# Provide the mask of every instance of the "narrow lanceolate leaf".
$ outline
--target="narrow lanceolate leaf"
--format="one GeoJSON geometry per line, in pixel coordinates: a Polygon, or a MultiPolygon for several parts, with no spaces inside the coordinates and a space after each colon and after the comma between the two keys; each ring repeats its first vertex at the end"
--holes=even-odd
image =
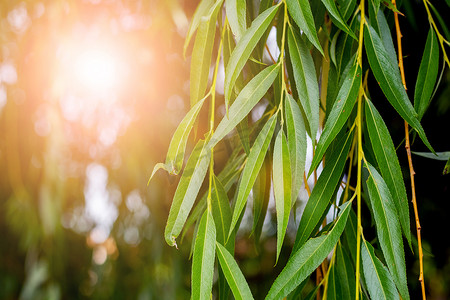
{"type": "Polygon", "coordinates": [[[239,122],[248,114],[269,89],[276,77],[281,66],[278,64],[266,68],[253,78],[241,91],[229,110],[229,117],[225,115],[223,119],[222,119],[208,144],[211,149],[230,132],[234,129],[239,122]]]}
{"type": "Polygon", "coordinates": [[[325,166],[317,182],[305,207],[298,229],[297,234],[292,253],[294,253],[302,246],[315,230],[319,227],[329,205],[332,197],[336,189],[340,182],[342,174],[352,141],[353,134],[349,133],[341,139],[339,144],[343,146],[337,151],[332,151],[330,158],[326,162],[325,166]]]}
{"type": "Polygon", "coordinates": [[[328,11],[330,15],[333,20],[333,24],[334,24],[339,28],[348,34],[356,40],[357,39],[355,35],[343,19],[336,6],[334,0],[322,0],[322,2],[328,11]]]}
{"type": "Polygon", "coordinates": [[[217,236],[216,240],[220,243],[226,246],[228,250],[231,251],[234,247],[234,238],[232,244],[230,239],[230,243],[226,243],[230,229],[232,213],[231,210],[230,205],[226,191],[219,179],[215,175],[213,178],[213,188],[211,191],[211,197],[212,213],[215,221],[217,236]],[[232,248],[227,247],[231,244],[232,248]]]}
{"type": "Polygon", "coordinates": [[[312,163],[309,172],[309,176],[319,164],[328,147],[342,128],[350,115],[353,107],[356,102],[357,97],[361,81],[361,69],[358,65],[354,65],[348,73],[343,82],[336,99],[329,114],[321,136],[320,137],[312,163]]]}
{"type": "MultiPolygon", "coordinates": [[[[165,166],[164,169],[168,170],[172,174],[178,174],[182,167],[188,138],[198,114],[201,109],[205,99],[203,99],[195,105],[190,110],[183,119],[178,126],[174,134],[170,143],[166,158],[165,166]]],[[[154,170],[151,176],[153,176],[156,170],[154,170]]],[[[160,164],[159,167],[163,167],[160,164]]],[[[158,167],[158,165],[154,168],[158,167]]]]}
{"type": "Polygon", "coordinates": [[[412,153],[413,153],[420,156],[431,159],[438,160],[446,161],[446,160],[450,159],[450,151],[442,152],[437,152],[434,154],[430,152],[416,152],[412,151],[412,153]]]}
{"type": "Polygon", "coordinates": [[[170,210],[167,223],[165,229],[165,241],[171,246],[176,246],[175,240],[178,236],[182,229],[189,213],[197,196],[207,171],[211,155],[210,148],[205,146],[206,142],[202,140],[200,140],[195,147],[187,163],[179,183],[175,192],[173,201],[170,210]]]}
{"type": "Polygon", "coordinates": [[[218,1],[211,9],[208,15],[201,18],[193,49],[191,60],[190,75],[190,99],[191,107],[195,105],[204,95],[207,87],[213,47],[216,28],[216,23],[218,11],[221,6],[222,1],[218,1]]]}
{"type": "Polygon", "coordinates": [[[245,1],[241,0],[226,0],[225,4],[226,14],[229,23],[232,31],[238,42],[241,37],[246,29],[246,5],[245,1]]]}
{"type": "Polygon", "coordinates": [[[329,268],[327,282],[326,295],[326,299],[330,300],[334,300],[341,299],[341,294],[339,278],[336,271],[336,267],[333,263],[329,268]]]}
{"type": "Polygon", "coordinates": [[[316,73],[313,60],[309,50],[305,43],[292,26],[289,26],[288,35],[288,42],[289,52],[293,70],[295,83],[298,96],[310,128],[310,136],[314,141],[319,125],[319,88],[316,76],[315,75],[316,73]]]}
{"type": "Polygon", "coordinates": [[[276,299],[282,299],[292,291],[318,267],[332,250],[338,241],[344,229],[351,208],[350,201],[341,206],[341,212],[333,228],[328,234],[315,238],[311,239],[307,242],[297,251],[290,257],[286,265],[273,284],[265,300],[276,299]]]}
{"type": "Polygon", "coordinates": [[[383,45],[388,55],[388,57],[391,61],[393,65],[397,65],[397,56],[392,37],[390,28],[385,16],[382,10],[379,10],[379,5],[377,6],[375,1],[371,3],[373,4],[368,6],[369,10],[369,23],[375,30],[378,34],[383,43],[383,45]]]}
{"type": "Polygon", "coordinates": [[[394,64],[390,60],[382,42],[375,30],[371,26],[367,24],[364,29],[364,39],[365,47],[370,66],[373,73],[387,99],[405,121],[417,131],[424,144],[433,152],[434,151],[428,140],[411,103],[407,95],[402,83],[398,66],[394,64]]]}
{"type": "Polygon", "coordinates": [[[370,100],[367,100],[367,105],[365,111],[367,126],[373,150],[382,175],[388,187],[395,205],[403,232],[411,247],[411,236],[409,212],[408,200],[401,170],[394,145],[388,130],[382,118],[370,100]]]}
{"type": "Polygon", "coordinates": [[[281,128],[278,133],[275,141],[273,157],[273,184],[276,207],[277,221],[277,253],[276,260],[278,260],[286,231],[291,207],[291,193],[292,189],[291,184],[291,172],[289,152],[287,141],[282,128],[281,128]]]}
{"type": "Polygon", "coordinates": [[[215,2],[215,0],[202,0],[198,6],[194,14],[187,33],[184,45],[183,54],[183,56],[185,56],[187,48],[194,33],[197,29],[200,23],[202,17],[206,16],[215,2]]]}
{"type": "Polygon", "coordinates": [[[291,166],[292,184],[292,204],[295,202],[303,182],[303,178],[305,166],[307,144],[306,143],[306,132],[301,113],[299,107],[290,94],[287,94],[285,102],[286,127],[287,131],[287,136],[289,148],[291,166]]]}
{"type": "Polygon", "coordinates": [[[394,283],[392,279],[391,275],[386,267],[382,263],[375,255],[373,247],[367,241],[363,240],[361,244],[361,253],[362,265],[368,291],[372,299],[380,299],[391,300],[400,299],[394,283]]]}
{"type": "Polygon", "coordinates": [[[356,0],[337,0],[337,1],[339,5],[339,9],[345,21],[347,21],[352,15],[354,11],[354,9],[356,5],[356,0]]]}
{"type": "Polygon", "coordinates": [[[269,201],[270,197],[271,185],[271,168],[272,166],[271,155],[267,155],[261,168],[260,172],[254,185],[253,192],[253,224],[251,234],[254,238],[255,243],[258,243],[261,235],[262,229],[267,211],[269,201]]]}
{"type": "Polygon", "coordinates": [[[309,2],[308,0],[287,0],[286,2],[289,13],[299,27],[306,35],[308,39],[319,51],[323,56],[323,51],[318,38],[314,24],[314,20],[309,2]]]}
{"type": "Polygon", "coordinates": [[[414,99],[414,107],[418,115],[419,120],[422,118],[425,112],[428,107],[431,100],[431,96],[436,82],[438,72],[439,54],[440,53],[437,38],[432,28],[430,28],[427,39],[422,59],[419,70],[415,88],[414,99]]]}
{"type": "Polygon", "coordinates": [[[355,271],[353,267],[352,262],[349,257],[346,249],[344,249],[342,243],[338,243],[336,247],[336,255],[335,262],[336,274],[338,278],[340,294],[336,299],[343,300],[348,299],[350,300],[355,299],[355,288],[356,284],[355,277],[355,271]]]}
{"type": "Polygon", "coordinates": [[[275,129],[277,114],[274,114],[267,122],[257,137],[252,147],[246,164],[244,168],[238,189],[238,194],[236,200],[231,223],[229,235],[231,235],[245,205],[248,197],[263,163],[275,129]]]}
{"type": "Polygon", "coordinates": [[[406,277],[406,271],[404,251],[400,227],[395,206],[388,188],[384,180],[374,167],[368,164],[366,166],[370,174],[367,183],[368,192],[372,207],[376,225],[378,239],[389,270],[398,289],[403,299],[409,299],[409,296],[406,277]]]}
{"type": "Polygon", "coordinates": [[[213,218],[210,211],[206,210],[203,215],[200,222],[196,236],[193,256],[192,271],[192,276],[191,274],[192,282],[191,293],[192,299],[202,299],[209,300],[210,298],[213,280],[214,270],[215,251],[216,241],[216,230],[213,218]]]}
{"type": "Polygon", "coordinates": [[[233,293],[234,298],[238,300],[242,300],[253,299],[250,289],[239,267],[231,254],[227,250],[226,248],[219,243],[216,243],[216,247],[217,255],[220,265],[223,271],[229,285],[233,293]]]}
{"type": "Polygon", "coordinates": [[[226,107],[231,99],[231,94],[233,90],[236,80],[250,56],[253,50],[264,33],[268,28],[272,21],[278,9],[279,4],[268,9],[259,15],[252,23],[249,29],[245,31],[241,38],[234,49],[225,70],[225,77],[224,88],[226,107]]]}

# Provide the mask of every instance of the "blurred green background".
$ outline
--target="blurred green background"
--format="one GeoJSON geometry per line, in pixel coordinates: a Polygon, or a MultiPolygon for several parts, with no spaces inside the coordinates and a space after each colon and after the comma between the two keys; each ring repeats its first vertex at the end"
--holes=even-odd
{"type": "MultiPolygon", "coordinates": [[[[0,1],[0,299],[189,299],[190,265],[189,256],[192,233],[188,234],[178,249],[168,247],[163,238],[163,232],[177,180],[160,171],[148,187],[147,182],[154,164],[163,161],[172,133],[189,108],[189,57],[185,60],[182,55],[185,32],[198,1],[156,0],[54,0],[0,1]]],[[[450,205],[450,177],[441,175],[445,163],[414,156],[419,208],[425,252],[425,275],[429,299],[447,299],[450,295],[450,250],[448,216],[450,205]]],[[[278,264],[274,267],[275,245],[274,216],[269,214],[260,247],[255,246],[244,229],[238,237],[235,254],[256,298],[262,299],[290,254],[289,239],[278,264]]],[[[407,83],[412,92],[429,25],[420,1],[407,1],[403,11],[408,17],[401,20],[402,24],[407,83]]],[[[450,151],[450,74],[447,69],[429,110],[423,119],[423,124],[429,138],[436,151],[450,151]]],[[[395,143],[400,144],[403,137],[403,122],[375,87],[371,93],[390,128],[395,143]]],[[[406,248],[409,283],[413,300],[419,296],[417,258],[406,248]]],[[[408,166],[402,145],[398,153],[403,166],[408,166]]],[[[427,151],[418,139],[412,148],[417,151],[427,151]]],[[[405,181],[409,187],[408,169],[404,168],[405,181]]],[[[448,12],[448,7],[442,0],[441,7],[448,12]]]]}

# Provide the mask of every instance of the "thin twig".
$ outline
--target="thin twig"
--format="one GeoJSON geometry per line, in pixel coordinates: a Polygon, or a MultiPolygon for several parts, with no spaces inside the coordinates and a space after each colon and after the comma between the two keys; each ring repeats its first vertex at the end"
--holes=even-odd
{"type": "MultiPolygon", "coordinates": [[[[408,123],[404,120],[405,134],[405,146],[407,154],[409,166],[410,174],[411,185],[412,195],[412,201],[414,209],[415,218],[417,233],[418,244],[419,258],[419,262],[420,270],[419,279],[421,286],[422,293],[422,297],[424,300],[426,299],[424,279],[423,270],[423,254],[421,238],[421,227],[419,219],[416,197],[414,176],[415,172],[413,166],[410,147],[409,131],[409,127],[408,123]]],[[[402,82],[406,91],[406,84],[404,68],[401,40],[402,36],[399,23],[398,17],[398,13],[394,12],[395,23],[397,39],[398,52],[399,66],[401,74],[402,82]]],[[[392,0],[393,7],[396,7],[396,0],[392,0]]]]}

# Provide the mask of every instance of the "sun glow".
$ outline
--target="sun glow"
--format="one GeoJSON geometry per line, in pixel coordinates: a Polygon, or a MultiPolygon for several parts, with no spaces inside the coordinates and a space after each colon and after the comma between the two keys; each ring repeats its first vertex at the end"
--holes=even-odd
{"type": "Polygon", "coordinates": [[[104,92],[115,87],[119,84],[117,58],[113,55],[105,50],[97,49],[90,49],[82,52],[77,56],[74,62],[74,75],[79,84],[91,91],[104,92]]]}

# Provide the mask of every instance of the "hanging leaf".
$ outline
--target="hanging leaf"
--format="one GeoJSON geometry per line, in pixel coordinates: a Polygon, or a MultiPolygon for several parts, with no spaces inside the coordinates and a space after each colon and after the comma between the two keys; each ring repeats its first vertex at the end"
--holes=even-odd
{"type": "Polygon", "coordinates": [[[267,122],[258,135],[252,147],[246,164],[242,173],[242,177],[240,181],[239,185],[230,228],[229,235],[234,231],[234,228],[247,202],[248,197],[263,163],[275,129],[277,114],[274,114],[267,122]]]}
{"type": "Polygon", "coordinates": [[[390,28],[385,16],[382,10],[379,10],[379,4],[376,8],[376,0],[370,5],[368,6],[369,14],[369,23],[375,30],[377,32],[383,43],[383,45],[388,55],[387,57],[392,61],[392,65],[397,65],[397,55],[392,38],[390,28]]]}
{"type": "Polygon", "coordinates": [[[192,53],[190,69],[190,102],[192,108],[204,95],[207,87],[210,68],[211,63],[211,59],[215,36],[217,15],[221,6],[222,1],[218,1],[211,9],[208,15],[201,18],[192,53]]]}
{"type": "Polygon", "coordinates": [[[238,300],[238,299],[247,300],[254,299],[251,293],[250,289],[244,276],[238,266],[232,255],[228,252],[226,248],[221,245],[220,243],[216,243],[216,247],[217,255],[220,265],[223,271],[229,285],[233,293],[234,298],[238,300]]]}
{"type": "Polygon", "coordinates": [[[229,119],[226,115],[220,122],[208,144],[211,149],[213,147],[222,139],[248,114],[269,89],[276,77],[281,66],[278,64],[266,68],[257,75],[245,86],[229,109],[229,119]]]}
{"type": "Polygon", "coordinates": [[[433,152],[434,152],[417,117],[417,115],[407,95],[402,83],[398,66],[393,64],[389,58],[381,40],[376,32],[371,26],[367,24],[364,29],[364,42],[367,55],[371,69],[383,92],[391,104],[405,121],[417,131],[424,144],[433,152]]]}
{"type": "Polygon", "coordinates": [[[258,42],[271,23],[278,9],[279,4],[268,9],[259,15],[252,23],[249,29],[247,29],[237,44],[232,53],[225,70],[225,80],[224,85],[225,101],[227,109],[230,102],[231,95],[237,78],[258,42]]]}
{"type": "Polygon", "coordinates": [[[408,200],[401,170],[394,145],[388,130],[382,118],[370,100],[367,100],[367,105],[365,110],[366,122],[372,147],[381,173],[388,187],[393,199],[403,232],[411,248],[411,235],[408,200]]]}
{"type": "Polygon", "coordinates": [[[405,259],[400,227],[394,203],[388,188],[384,180],[374,167],[367,163],[366,166],[370,174],[367,185],[369,196],[372,207],[376,225],[378,239],[386,261],[387,265],[395,283],[403,299],[409,299],[409,294],[407,285],[405,259]]]}
{"type": "MultiPolygon", "coordinates": [[[[338,289],[340,293],[336,299],[343,300],[347,299],[350,300],[355,299],[356,282],[355,279],[355,271],[350,258],[347,253],[347,250],[343,248],[342,243],[339,242],[336,247],[335,267],[336,271],[335,272],[338,279],[339,285],[338,289]]],[[[349,222],[350,218],[349,216],[349,220],[346,222],[349,222]]]]}
{"type": "Polygon", "coordinates": [[[276,207],[277,223],[277,251],[276,260],[277,262],[280,253],[287,227],[291,208],[291,193],[292,189],[291,184],[291,172],[289,152],[287,141],[282,128],[281,128],[278,133],[275,141],[273,157],[273,184],[276,207]]]}
{"type": "Polygon", "coordinates": [[[272,165],[271,156],[270,154],[266,156],[264,161],[259,174],[255,183],[253,191],[253,223],[251,235],[253,235],[255,243],[258,243],[261,233],[267,211],[271,188],[271,167],[272,165]]]}
{"type": "Polygon", "coordinates": [[[305,169],[306,152],[307,148],[306,137],[306,132],[301,112],[297,104],[290,94],[286,94],[285,101],[286,129],[290,155],[292,182],[292,204],[294,204],[296,200],[303,182],[303,177],[305,169]]]}
{"type": "Polygon", "coordinates": [[[217,236],[216,240],[227,248],[231,252],[234,248],[234,237],[228,239],[228,234],[230,231],[232,215],[231,209],[227,194],[222,184],[218,178],[214,174],[212,184],[213,182],[213,187],[211,191],[211,195],[212,213],[215,221],[217,236]]]}
{"type": "Polygon", "coordinates": [[[206,141],[200,140],[195,147],[187,163],[176,190],[170,210],[165,230],[165,241],[171,246],[176,246],[175,239],[177,238],[183,227],[187,217],[194,203],[207,171],[211,155],[211,152],[209,148],[205,146],[206,141]]]}
{"type": "Polygon", "coordinates": [[[316,73],[313,60],[309,50],[303,40],[293,28],[289,25],[288,36],[288,43],[290,58],[292,64],[295,83],[297,93],[304,112],[309,125],[310,130],[309,134],[314,141],[319,125],[319,88],[317,78],[312,74],[316,73]]]}
{"type": "Polygon", "coordinates": [[[215,255],[216,235],[216,230],[210,210],[206,210],[203,215],[200,222],[195,241],[192,266],[192,276],[191,274],[192,282],[191,293],[192,299],[200,299],[209,300],[210,298],[213,281],[215,255]]]}
{"type": "Polygon", "coordinates": [[[351,202],[346,202],[340,207],[341,212],[333,228],[328,234],[308,240],[305,244],[290,257],[286,265],[271,287],[268,294],[265,299],[267,300],[274,299],[282,299],[292,291],[318,267],[332,250],[336,244],[345,227],[348,216],[351,209],[351,202]]]}
{"type": "Polygon", "coordinates": [[[243,34],[247,30],[246,23],[246,5],[245,1],[239,0],[226,0],[226,3],[225,7],[226,11],[226,15],[232,31],[235,37],[237,42],[238,42],[243,34]]]}
{"type": "Polygon", "coordinates": [[[183,119],[178,126],[174,134],[170,143],[166,158],[165,164],[159,163],[154,167],[152,174],[148,182],[150,182],[155,173],[161,168],[169,172],[169,173],[177,175],[182,167],[188,137],[193,127],[193,125],[199,112],[202,107],[205,97],[195,105],[190,110],[183,119]]]}
{"type": "Polygon", "coordinates": [[[331,199],[340,182],[342,174],[352,141],[354,133],[350,132],[337,143],[343,146],[336,151],[332,151],[330,158],[326,162],[325,166],[312,192],[304,209],[302,217],[300,221],[292,253],[296,252],[317,229],[320,225],[326,213],[327,207],[329,207],[331,199]]]}
{"type": "Polygon", "coordinates": [[[353,107],[356,102],[357,97],[361,81],[361,70],[359,65],[354,65],[347,75],[339,91],[335,102],[330,113],[329,114],[321,136],[320,137],[309,171],[308,178],[319,164],[328,147],[343,127],[351,113],[353,107]]]}
{"type": "Polygon", "coordinates": [[[450,151],[442,152],[436,152],[435,154],[430,152],[418,152],[412,151],[412,153],[417,155],[420,156],[431,159],[438,160],[446,161],[446,160],[450,159],[450,151]]]}
{"type": "Polygon", "coordinates": [[[339,5],[339,9],[344,20],[347,21],[352,15],[354,11],[356,4],[356,0],[337,0],[337,1],[339,5]]]}
{"type": "Polygon", "coordinates": [[[414,107],[417,112],[419,121],[422,118],[430,103],[438,72],[439,57],[440,51],[436,35],[431,27],[427,39],[422,59],[419,70],[415,88],[414,99],[414,107]]]}
{"type": "Polygon", "coordinates": [[[287,8],[291,16],[300,29],[305,33],[309,40],[319,51],[323,56],[323,51],[318,38],[315,27],[313,15],[312,14],[310,5],[308,0],[286,0],[287,8]]]}
{"type": "Polygon", "coordinates": [[[200,23],[202,17],[206,16],[214,4],[215,0],[202,0],[199,4],[194,14],[187,33],[184,45],[183,51],[183,55],[185,58],[186,51],[192,37],[194,33],[197,29],[200,23]]]}
{"type": "Polygon", "coordinates": [[[375,255],[373,247],[366,241],[362,239],[361,248],[361,253],[362,265],[364,274],[366,281],[367,287],[370,295],[372,299],[382,299],[391,300],[400,299],[394,283],[390,274],[387,269],[375,255]]]}
{"type": "Polygon", "coordinates": [[[357,40],[357,38],[343,19],[338,10],[334,1],[335,0],[322,0],[322,2],[328,11],[330,16],[333,20],[333,24],[335,25],[356,40],[357,40]]]}

